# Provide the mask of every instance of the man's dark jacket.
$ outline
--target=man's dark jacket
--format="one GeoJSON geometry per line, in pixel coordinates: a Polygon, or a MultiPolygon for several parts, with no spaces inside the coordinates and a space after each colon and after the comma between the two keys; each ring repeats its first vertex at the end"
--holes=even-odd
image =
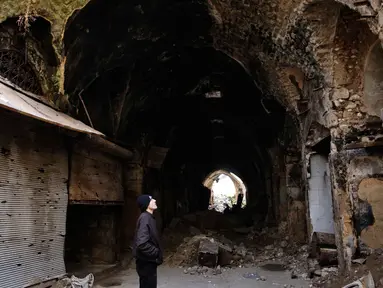
{"type": "Polygon", "coordinates": [[[136,231],[134,243],[133,248],[133,254],[135,258],[139,261],[148,262],[153,262],[159,265],[163,263],[163,254],[162,249],[159,238],[158,231],[156,227],[156,223],[155,219],[153,215],[145,211],[139,217],[137,221],[136,231]]]}

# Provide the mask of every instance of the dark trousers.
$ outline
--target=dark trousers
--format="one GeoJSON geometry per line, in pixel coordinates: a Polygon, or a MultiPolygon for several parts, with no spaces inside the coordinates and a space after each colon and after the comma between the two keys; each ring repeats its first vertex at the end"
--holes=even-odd
{"type": "Polygon", "coordinates": [[[139,276],[139,283],[140,283],[139,287],[142,288],[156,288],[157,286],[157,264],[152,262],[138,261],[136,261],[136,270],[139,276]]]}

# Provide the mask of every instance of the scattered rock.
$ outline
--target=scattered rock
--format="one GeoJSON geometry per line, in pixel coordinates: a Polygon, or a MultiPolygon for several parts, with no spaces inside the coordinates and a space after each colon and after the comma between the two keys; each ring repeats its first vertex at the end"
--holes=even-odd
{"type": "Polygon", "coordinates": [[[280,245],[282,248],[286,248],[288,246],[288,242],[283,240],[284,241],[281,241],[280,245]]]}
{"type": "Polygon", "coordinates": [[[333,100],[346,99],[348,99],[350,95],[349,90],[343,87],[342,88],[336,89],[334,93],[333,94],[333,100]]]}
{"type": "Polygon", "coordinates": [[[230,246],[220,243],[218,244],[219,248],[218,263],[218,264],[222,266],[225,266],[230,265],[232,260],[233,260],[233,256],[232,254],[233,250],[230,246]]]}
{"type": "Polygon", "coordinates": [[[361,265],[366,263],[366,260],[368,259],[364,258],[360,258],[358,259],[354,259],[353,258],[352,263],[356,263],[361,265]]]}
{"type": "Polygon", "coordinates": [[[322,271],[318,269],[319,270],[316,270],[313,272],[314,276],[320,276],[318,277],[322,276],[322,271]]]}
{"type": "Polygon", "coordinates": [[[242,243],[237,247],[235,247],[235,252],[236,254],[242,256],[240,257],[245,257],[247,253],[246,247],[245,247],[243,243],[242,243]]]}
{"type": "Polygon", "coordinates": [[[220,266],[217,266],[217,268],[213,270],[212,274],[213,272],[213,275],[217,275],[222,274],[222,271],[220,266]]]}
{"type": "Polygon", "coordinates": [[[193,236],[202,234],[201,231],[193,226],[190,226],[189,229],[190,234],[193,235],[193,236]]]}
{"type": "Polygon", "coordinates": [[[213,240],[215,239],[204,239],[200,241],[200,243],[198,253],[198,262],[201,266],[216,267],[218,263],[218,259],[219,249],[218,243],[213,240]]]}

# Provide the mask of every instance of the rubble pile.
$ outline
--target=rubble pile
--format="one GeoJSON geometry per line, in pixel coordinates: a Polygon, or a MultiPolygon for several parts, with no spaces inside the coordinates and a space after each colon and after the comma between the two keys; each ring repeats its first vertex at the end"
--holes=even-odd
{"type": "Polygon", "coordinates": [[[345,288],[354,287],[379,288],[383,288],[383,249],[377,249],[375,250],[371,249],[367,253],[363,253],[357,258],[352,260],[351,273],[347,275],[339,277],[335,277],[331,274],[327,275],[322,275],[322,277],[318,278],[313,281],[313,287],[330,288],[337,288],[341,287],[345,288]]]}
{"type": "MultiPolygon", "coordinates": [[[[289,240],[286,223],[282,223],[277,227],[259,229],[254,225],[249,227],[244,225],[243,217],[233,214],[223,214],[213,210],[209,210],[188,215],[174,220],[163,236],[166,250],[165,264],[182,268],[185,274],[210,276],[220,274],[237,267],[251,267],[276,271],[289,271],[293,279],[298,278],[310,280],[312,287],[335,288],[344,287],[364,287],[383,288],[383,250],[374,250],[368,249],[361,254],[358,259],[352,259],[352,274],[345,276],[340,275],[338,270],[335,243],[332,235],[326,235],[319,233],[315,236],[310,246],[297,244],[289,240]]],[[[265,281],[256,273],[242,276],[255,279],[259,281],[265,281]]]]}
{"type": "Polygon", "coordinates": [[[194,215],[187,215],[181,219],[177,219],[164,234],[164,241],[167,245],[165,263],[171,266],[182,267],[185,273],[192,274],[219,274],[226,269],[238,267],[260,267],[268,263],[278,263],[285,270],[291,271],[292,278],[311,278],[315,275],[328,275],[332,270],[321,270],[316,266],[309,270],[308,265],[308,247],[292,243],[286,235],[286,224],[282,223],[279,227],[257,230],[252,227],[241,227],[239,219],[229,219],[233,215],[225,215],[212,210],[194,215]]]}

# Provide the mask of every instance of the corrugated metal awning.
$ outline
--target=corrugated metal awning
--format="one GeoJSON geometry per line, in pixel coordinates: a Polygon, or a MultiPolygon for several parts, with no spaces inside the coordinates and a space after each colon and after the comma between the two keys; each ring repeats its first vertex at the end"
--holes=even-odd
{"type": "MultiPolygon", "coordinates": [[[[0,86],[0,107],[43,121],[60,127],[79,132],[104,136],[104,134],[71,117],[64,113],[56,111],[52,108],[33,99],[25,93],[19,91],[10,83],[2,78],[1,77],[0,86]]],[[[33,98],[39,97],[37,95],[33,98]]]]}

